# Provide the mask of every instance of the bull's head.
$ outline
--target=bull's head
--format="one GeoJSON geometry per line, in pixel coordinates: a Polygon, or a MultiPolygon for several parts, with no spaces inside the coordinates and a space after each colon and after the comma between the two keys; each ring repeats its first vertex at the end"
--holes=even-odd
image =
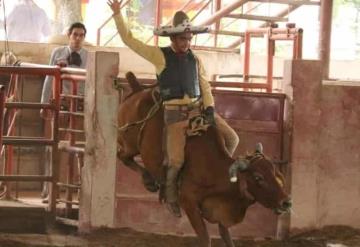
{"type": "Polygon", "coordinates": [[[254,154],[245,158],[239,158],[233,163],[229,169],[230,181],[238,183],[241,194],[252,200],[254,200],[266,207],[273,209],[275,213],[279,214],[290,211],[291,206],[291,202],[284,189],[285,180],[283,176],[270,160],[266,159],[262,152],[262,144],[257,144],[254,154]]]}

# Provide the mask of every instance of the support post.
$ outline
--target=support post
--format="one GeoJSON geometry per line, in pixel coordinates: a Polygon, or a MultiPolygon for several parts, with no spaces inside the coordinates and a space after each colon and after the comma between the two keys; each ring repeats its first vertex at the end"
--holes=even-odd
{"type": "Polygon", "coordinates": [[[250,32],[245,32],[245,37],[244,57],[244,61],[243,78],[244,82],[249,82],[250,66],[250,48],[251,36],[250,32]]]}
{"type": "Polygon", "coordinates": [[[271,28],[269,31],[269,34],[267,38],[267,78],[267,92],[272,92],[273,74],[273,61],[275,50],[275,40],[273,40],[270,38],[271,34],[271,28]]]}
{"type": "Polygon", "coordinates": [[[283,91],[287,96],[285,120],[287,145],[288,150],[284,157],[289,159],[288,173],[291,177],[291,185],[287,185],[289,190],[291,189],[291,196],[293,203],[292,210],[303,217],[297,217],[292,214],[287,217],[282,216],[282,224],[284,231],[288,226],[292,232],[297,229],[314,228],[318,227],[319,217],[319,185],[319,178],[325,175],[320,175],[319,162],[320,129],[324,127],[321,124],[321,114],[322,64],[319,60],[287,60],[284,65],[283,91]]]}
{"type": "Polygon", "coordinates": [[[89,232],[91,229],[101,227],[114,227],[115,215],[115,196],[117,137],[117,113],[119,101],[118,91],[113,88],[113,78],[118,76],[119,58],[118,53],[108,52],[89,52],[87,68],[87,77],[85,85],[85,100],[84,119],[85,135],[86,139],[85,150],[84,165],[81,172],[82,176],[80,197],[79,228],[79,232],[89,232]]]}
{"type": "Polygon", "coordinates": [[[322,2],[321,0],[320,11],[320,22],[319,45],[319,60],[322,61],[323,67],[323,79],[329,79],[330,54],[331,38],[332,13],[333,4],[333,0],[323,0],[322,2]]]}
{"type": "MultiPolygon", "coordinates": [[[[162,0],[156,0],[156,5],[155,22],[155,27],[159,27],[161,25],[162,19],[161,1],[162,0]]],[[[159,38],[156,34],[154,37],[154,45],[157,46],[159,41],[159,38]]]]}

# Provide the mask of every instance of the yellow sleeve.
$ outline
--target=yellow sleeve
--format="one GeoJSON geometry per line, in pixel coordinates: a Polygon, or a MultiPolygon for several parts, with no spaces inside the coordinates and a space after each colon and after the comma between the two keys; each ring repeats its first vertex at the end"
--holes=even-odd
{"type": "Polygon", "coordinates": [[[121,13],[113,15],[113,18],[116,24],[117,29],[124,44],[128,46],[132,50],[139,55],[154,65],[156,69],[156,73],[159,74],[164,69],[165,65],[165,59],[163,54],[160,48],[155,46],[148,45],[139,40],[134,38],[131,31],[126,26],[121,13]]]}
{"type": "Polygon", "coordinates": [[[199,81],[200,87],[203,103],[205,109],[209,106],[213,106],[214,108],[214,99],[211,90],[211,86],[209,82],[206,78],[206,72],[201,61],[198,56],[195,56],[196,59],[198,63],[198,68],[199,74],[198,72],[199,77],[199,81]]]}

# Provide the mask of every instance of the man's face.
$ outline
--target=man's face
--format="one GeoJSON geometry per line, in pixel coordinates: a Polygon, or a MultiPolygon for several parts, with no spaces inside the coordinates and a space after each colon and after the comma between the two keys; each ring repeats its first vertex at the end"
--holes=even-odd
{"type": "Polygon", "coordinates": [[[172,45],[176,52],[187,52],[190,47],[193,34],[189,32],[187,32],[185,33],[176,35],[172,37],[171,36],[172,45]]]}
{"type": "Polygon", "coordinates": [[[78,49],[82,48],[83,42],[85,38],[85,30],[81,28],[73,28],[71,32],[71,33],[68,34],[69,40],[69,44],[72,49],[78,49]]]}

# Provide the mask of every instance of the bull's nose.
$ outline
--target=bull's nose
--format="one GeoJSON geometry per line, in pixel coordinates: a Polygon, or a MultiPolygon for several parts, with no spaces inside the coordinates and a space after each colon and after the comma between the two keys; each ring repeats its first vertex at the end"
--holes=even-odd
{"type": "Polygon", "coordinates": [[[291,208],[292,207],[292,203],[290,199],[286,199],[288,200],[283,201],[282,206],[282,208],[287,209],[291,208]]]}

